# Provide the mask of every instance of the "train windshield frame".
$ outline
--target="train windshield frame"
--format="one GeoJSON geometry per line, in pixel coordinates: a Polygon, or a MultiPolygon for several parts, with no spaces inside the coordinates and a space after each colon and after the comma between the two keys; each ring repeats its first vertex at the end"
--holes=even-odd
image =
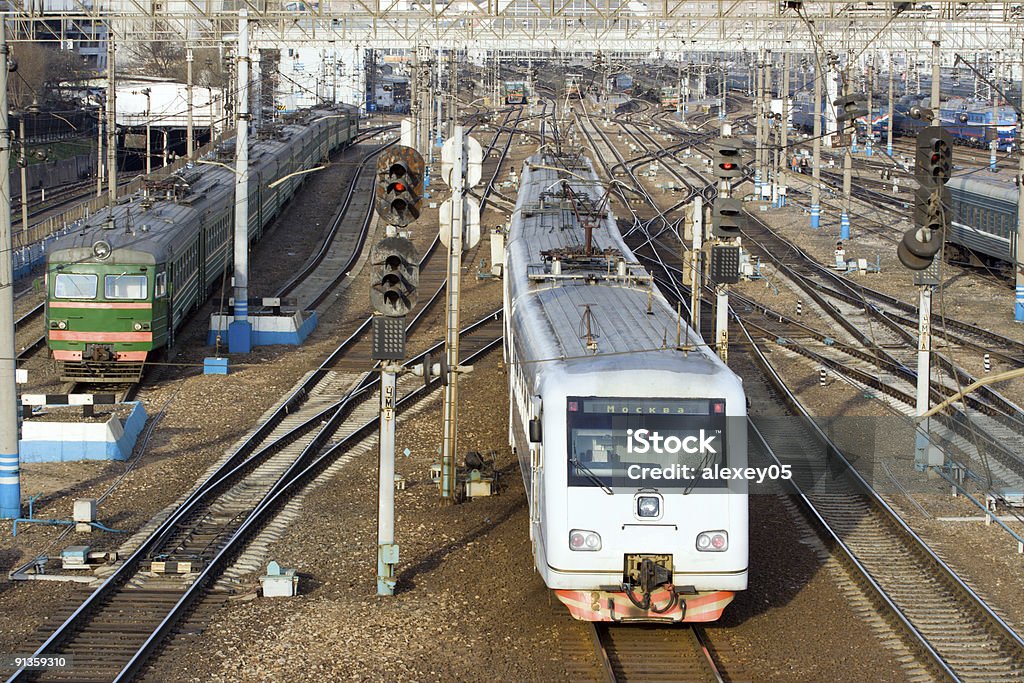
{"type": "Polygon", "coordinates": [[[98,280],[96,274],[86,273],[69,273],[59,272],[54,279],[53,297],[57,299],[95,299],[97,294],[98,280]]]}
{"type": "Polygon", "coordinates": [[[613,487],[635,489],[641,487],[683,489],[727,486],[726,480],[702,477],[705,468],[725,467],[728,463],[727,454],[725,400],[701,398],[658,399],[601,397],[567,397],[567,486],[572,487],[613,487]]]}
{"type": "Polygon", "coordinates": [[[147,298],[148,292],[148,278],[144,275],[120,273],[122,274],[108,274],[104,276],[104,295],[106,299],[119,300],[123,299],[132,300],[139,300],[147,298]]]}

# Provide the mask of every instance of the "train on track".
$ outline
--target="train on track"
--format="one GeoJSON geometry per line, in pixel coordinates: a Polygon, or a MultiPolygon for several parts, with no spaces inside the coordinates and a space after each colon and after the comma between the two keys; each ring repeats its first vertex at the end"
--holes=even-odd
{"type": "Polygon", "coordinates": [[[527,103],[526,83],[520,81],[504,81],[502,85],[503,89],[504,103],[514,105],[519,105],[527,103]]]}
{"type": "Polygon", "coordinates": [[[565,75],[564,84],[564,92],[566,98],[577,99],[582,99],[585,92],[584,76],[579,73],[569,73],[565,75]]]}
{"type": "MultiPolygon", "coordinates": [[[[137,382],[148,358],[171,345],[186,316],[206,301],[222,277],[231,272],[233,257],[235,174],[231,167],[234,145],[227,145],[207,164],[199,163],[149,183],[144,190],[87,219],[72,232],[48,244],[46,255],[46,290],[45,321],[48,345],[62,381],[137,382]]],[[[359,129],[355,110],[317,109],[289,116],[291,122],[256,136],[249,149],[248,241],[259,241],[264,230],[308,176],[295,174],[270,188],[272,182],[317,165],[334,150],[352,141],[359,129]]]]}
{"type": "MultiPolygon", "coordinates": [[[[946,101],[940,110],[940,117],[944,126],[950,133],[955,143],[974,147],[987,148],[992,135],[998,134],[1000,150],[1008,151],[1014,143],[1016,131],[1016,115],[1012,107],[1002,105],[998,109],[998,124],[993,126],[993,113],[991,104],[957,98],[946,101]]],[[[913,118],[910,114],[911,107],[928,105],[929,98],[915,95],[901,97],[894,105],[893,129],[894,135],[915,136],[928,122],[913,118]]],[[[807,132],[813,132],[814,118],[811,97],[806,93],[798,93],[794,98],[792,108],[792,124],[794,128],[807,132]]],[[[887,105],[873,108],[871,125],[877,141],[887,135],[890,116],[887,105]]],[[[859,136],[866,133],[868,125],[866,116],[857,119],[859,136]]],[[[822,119],[822,131],[826,127],[822,119]]]]}
{"type": "MultiPolygon", "coordinates": [[[[998,106],[995,115],[991,104],[963,98],[953,98],[943,103],[939,113],[942,124],[951,134],[955,143],[980,148],[987,148],[994,136],[998,136],[998,148],[1007,152],[1015,142],[1016,132],[1016,112],[1012,107],[1004,105],[998,106]]],[[[915,135],[929,122],[912,118],[909,113],[913,106],[928,106],[929,98],[921,96],[908,96],[902,98],[895,104],[894,133],[902,135],[915,135]]]]}
{"type": "Polygon", "coordinates": [[[505,358],[509,370],[510,414],[509,438],[519,461],[528,498],[530,534],[536,569],[576,619],[594,621],[714,621],[748,581],[748,502],[745,482],[720,475],[721,468],[747,467],[746,401],[741,381],[677,315],[622,239],[589,159],[541,152],[526,162],[508,236],[504,284],[505,358]]]}
{"type": "Polygon", "coordinates": [[[951,260],[985,266],[1010,273],[1016,260],[1016,254],[1019,189],[1011,183],[992,183],[968,176],[954,177],[947,183],[951,196],[953,218],[945,240],[946,256],[951,260]]]}

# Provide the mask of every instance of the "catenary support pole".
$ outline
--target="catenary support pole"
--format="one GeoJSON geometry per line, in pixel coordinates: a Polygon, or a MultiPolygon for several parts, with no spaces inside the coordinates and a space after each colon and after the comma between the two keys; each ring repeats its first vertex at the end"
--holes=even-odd
{"type": "Polygon", "coordinates": [[[690,276],[691,298],[691,326],[700,335],[701,317],[701,292],[702,288],[700,266],[700,257],[703,241],[704,209],[702,197],[698,195],[693,198],[692,221],[692,248],[690,254],[691,261],[690,276]]]}
{"type": "MultiPolygon", "coordinates": [[[[1016,262],[1015,275],[1015,322],[1024,322],[1024,122],[1019,121],[1015,150],[1018,156],[1018,199],[1016,249],[1015,258],[1016,262]]],[[[1024,40],[1022,40],[1021,86],[1021,106],[1024,107],[1024,40]]]]}
{"type": "Polygon", "coordinates": [[[17,419],[16,358],[14,327],[14,310],[11,218],[10,211],[9,153],[12,146],[8,120],[7,86],[8,82],[8,51],[5,22],[0,19],[0,252],[3,256],[0,260],[0,518],[11,519],[21,517],[18,427],[17,419]]]}
{"type": "Polygon", "coordinates": [[[107,122],[107,164],[108,204],[112,211],[117,202],[117,175],[116,152],[117,143],[116,130],[116,112],[115,51],[113,21],[108,19],[107,42],[107,106],[106,110],[107,122]]]}
{"type": "Polygon", "coordinates": [[[446,503],[455,503],[456,469],[455,458],[458,451],[457,427],[458,405],[458,375],[460,308],[460,289],[461,257],[463,246],[463,218],[466,158],[464,132],[462,125],[455,125],[453,133],[453,146],[456,151],[450,179],[452,210],[447,267],[446,310],[446,351],[448,374],[444,395],[441,488],[442,500],[446,503]]]}
{"type": "Polygon", "coordinates": [[[820,201],[820,176],[821,154],[822,116],[823,111],[822,100],[823,81],[827,72],[816,67],[814,71],[814,91],[812,108],[813,116],[812,172],[810,218],[811,229],[819,229],[821,212],[820,201]]]}
{"type": "Polygon", "coordinates": [[[187,110],[186,115],[186,158],[191,158],[194,147],[193,94],[193,62],[194,60],[192,48],[188,48],[186,51],[187,82],[186,87],[187,110]]]}
{"type": "Polygon", "coordinates": [[[236,62],[237,91],[236,96],[236,151],[234,207],[234,305],[233,318],[228,331],[228,348],[231,353],[249,353],[251,349],[251,323],[248,318],[248,165],[248,103],[249,83],[248,25],[247,10],[243,9],[239,11],[239,20],[236,62]]]}
{"type": "MultiPolygon", "coordinates": [[[[919,285],[919,308],[916,398],[916,415],[921,416],[929,411],[931,333],[930,329],[932,302],[932,285],[919,285]]],[[[932,44],[932,78],[930,103],[933,114],[931,125],[937,127],[941,126],[940,111],[940,42],[935,40],[932,44]]],[[[915,438],[915,467],[920,470],[925,470],[931,465],[941,465],[941,462],[931,462],[928,434],[930,430],[929,420],[925,419],[921,424],[915,438]]],[[[941,247],[936,258],[942,259],[941,247]]]]}
{"type": "Polygon", "coordinates": [[[378,545],[377,568],[377,595],[393,595],[396,581],[395,576],[395,566],[398,561],[398,546],[395,542],[395,445],[396,420],[397,372],[401,366],[391,361],[385,361],[382,368],[380,387],[380,421],[378,487],[378,520],[377,533],[378,545]]]}
{"type": "Polygon", "coordinates": [[[895,117],[894,116],[894,81],[895,61],[890,53],[888,56],[889,62],[888,73],[888,111],[887,134],[887,154],[891,159],[893,152],[893,133],[895,117]]]}

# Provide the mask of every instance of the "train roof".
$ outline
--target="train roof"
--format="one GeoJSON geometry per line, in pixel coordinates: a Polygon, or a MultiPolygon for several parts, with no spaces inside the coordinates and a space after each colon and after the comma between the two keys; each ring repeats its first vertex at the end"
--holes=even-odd
{"type": "Polygon", "coordinates": [[[948,181],[947,186],[954,195],[961,195],[968,193],[980,197],[1003,201],[1013,204],[1018,203],[1019,188],[1010,182],[998,182],[977,177],[973,174],[964,176],[954,176],[948,181]]]}
{"type": "Polygon", "coordinates": [[[94,215],[78,228],[47,245],[47,261],[74,262],[94,260],[94,245],[101,241],[109,245],[111,253],[103,262],[112,264],[123,263],[152,264],[162,262],[175,254],[183,233],[193,233],[192,222],[198,221],[200,215],[194,208],[165,201],[155,203],[145,209],[137,197],[133,201],[120,204],[112,211],[104,210],[94,215]]]}
{"type": "Polygon", "coordinates": [[[704,345],[699,335],[677,316],[622,239],[606,201],[604,187],[596,180],[588,159],[579,156],[571,160],[548,154],[530,157],[525,164],[507,245],[507,274],[512,316],[520,359],[542,361],[546,372],[558,368],[566,374],[620,370],[659,370],[724,380],[730,390],[739,388],[738,378],[704,345]],[[590,254],[586,253],[585,223],[593,225],[590,254]]]}
{"type": "MultiPolygon", "coordinates": [[[[195,233],[196,224],[205,213],[224,204],[234,192],[233,152],[234,140],[228,140],[220,150],[199,161],[217,162],[190,165],[169,176],[152,180],[148,195],[142,192],[121,199],[113,210],[103,209],[82,221],[70,232],[47,244],[47,259],[62,262],[94,261],[93,248],[99,240],[109,245],[112,252],[103,263],[161,263],[172,258],[186,246],[188,237],[195,233]]],[[[265,133],[252,136],[249,143],[250,183],[254,183],[260,172],[269,171],[268,175],[281,176],[276,164],[282,154],[299,141],[312,125],[328,116],[347,115],[354,121],[358,116],[352,107],[309,110],[290,116],[287,122],[265,133]]]]}

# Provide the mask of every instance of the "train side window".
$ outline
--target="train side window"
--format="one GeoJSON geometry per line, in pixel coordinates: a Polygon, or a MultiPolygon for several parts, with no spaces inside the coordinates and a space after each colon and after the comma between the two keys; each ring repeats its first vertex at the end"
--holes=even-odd
{"type": "Polygon", "coordinates": [[[132,275],[123,274],[119,275],[105,275],[104,280],[104,296],[108,299],[146,299],[148,282],[146,275],[132,275]]]}
{"type": "Polygon", "coordinates": [[[54,297],[59,299],[82,298],[95,299],[97,292],[97,276],[93,274],[58,273],[55,278],[54,289],[54,297]]]}
{"type": "Polygon", "coordinates": [[[166,272],[161,272],[156,275],[154,297],[157,298],[161,298],[166,296],[166,272]]]}

